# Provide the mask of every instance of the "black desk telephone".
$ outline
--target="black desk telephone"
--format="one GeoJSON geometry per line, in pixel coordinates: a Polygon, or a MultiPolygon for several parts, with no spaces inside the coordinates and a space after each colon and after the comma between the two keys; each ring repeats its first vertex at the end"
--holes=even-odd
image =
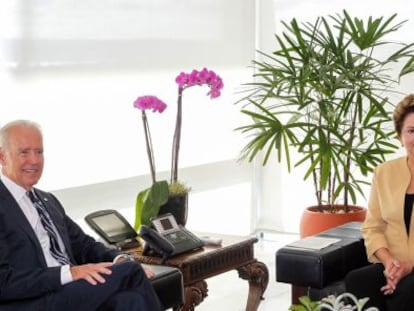
{"type": "Polygon", "coordinates": [[[169,213],[157,217],[151,220],[153,226],[155,230],[144,225],[141,226],[139,235],[147,242],[143,252],[144,255],[149,255],[154,252],[158,255],[162,256],[164,261],[168,258],[177,255],[196,249],[200,248],[204,245],[203,241],[184,227],[178,225],[174,217],[169,213]]]}
{"type": "Polygon", "coordinates": [[[146,241],[143,253],[145,255],[158,255],[162,257],[164,261],[170,257],[200,248],[204,245],[203,241],[185,228],[178,225],[173,215],[168,213],[157,217],[151,220],[153,226],[155,230],[142,224],[138,235],[134,229],[120,213],[115,210],[108,209],[94,212],[86,216],[85,220],[92,229],[108,243],[115,246],[119,249],[126,249],[139,246],[139,243],[136,237],[140,236],[146,241]]]}

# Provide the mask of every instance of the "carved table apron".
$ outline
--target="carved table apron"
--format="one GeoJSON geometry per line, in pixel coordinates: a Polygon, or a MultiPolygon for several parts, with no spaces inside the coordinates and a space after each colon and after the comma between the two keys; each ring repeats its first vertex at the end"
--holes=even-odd
{"type": "MultiPolygon", "coordinates": [[[[265,264],[254,259],[254,245],[257,241],[257,238],[246,238],[230,236],[224,236],[222,246],[206,246],[199,250],[176,256],[167,260],[164,265],[176,267],[180,269],[183,275],[184,285],[185,303],[181,308],[175,309],[185,311],[190,310],[194,310],[196,306],[202,302],[207,295],[208,289],[205,279],[215,276],[234,269],[238,271],[239,277],[249,282],[249,293],[246,307],[246,311],[252,311],[257,310],[268,284],[268,270],[265,264]]],[[[129,252],[140,262],[150,264],[161,264],[161,257],[143,256],[141,250],[130,250],[129,252]]]]}

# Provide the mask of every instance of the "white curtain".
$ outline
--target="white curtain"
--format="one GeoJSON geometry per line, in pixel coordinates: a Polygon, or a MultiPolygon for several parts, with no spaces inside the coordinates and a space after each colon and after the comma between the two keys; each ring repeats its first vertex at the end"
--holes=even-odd
{"type": "Polygon", "coordinates": [[[49,188],[61,188],[93,183],[149,173],[139,112],[131,106],[136,97],[149,94],[158,96],[169,105],[162,115],[150,115],[150,120],[158,170],[169,170],[177,90],[175,78],[180,72],[207,67],[223,77],[225,86],[221,97],[212,101],[206,96],[207,88],[192,88],[185,92],[184,100],[182,149],[180,155],[180,167],[203,164],[237,157],[242,137],[233,131],[238,125],[241,115],[234,104],[239,85],[251,79],[250,63],[254,56],[255,11],[253,0],[200,0],[196,1],[184,0],[88,0],[84,1],[64,0],[4,0],[0,5],[0,53],[2,64],[0,75],[1,88],[0,101],[8,108],[1,111],[0,124],[15,118],[28,118],[39,121],[45,133],[47,164],[42,183],[49,188]]]}
{"type": "Polygon", "coordinates": [[[184,91],[182,137],[178,177],[194,189],[191,194],[188,226],[197,230],[246,234],[251,231],[251,191],[250,166],[239,166],[237,159],[243,143],[242,135],[233,130],[241,124],[240,106],[235,105],[240,84],[247,82],[252,78],[250,65],[255,53],[255,4],[254,0],[68,0],[3,0],[0,4],[0,106],[0,125],[13,119],[27,118],[39,122],[43,128],[46,160],[45,169],[39,187],[54,191],[63,202],[68,213],[79,220],[88,212],[99,209],[116,208],[132,214],[137,192],[150,185],[149,169],[142,126],[139,111],[133,107],[133,101],[140,95],[156,95],[168,104],[163,114],[148,113],[155,152],[156,167],[159,179],[167,177],[170,168],[171,148],[177,97],[175,78],[181,71],[187,72],[205,67],[213,70],[223,78],[224,88],[220,98],[209,100],[206,87],[194,87],[184,91]],[[236,215],[240,221],[227,223],[232,215],[236,215]]]}

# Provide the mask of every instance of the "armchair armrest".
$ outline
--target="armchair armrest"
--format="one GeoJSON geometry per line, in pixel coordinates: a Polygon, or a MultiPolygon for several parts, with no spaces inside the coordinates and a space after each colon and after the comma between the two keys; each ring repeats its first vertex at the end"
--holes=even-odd
{"type": "Polygon", "coordinates": [[[150,280],[158,296],[160,301],[165,309],[173,308],[181,306],[184,302],[184,292],[183,279],[182,274],[178,268],[171,267],[159,265],[154,265],[142,264],[143,267],[145,267],[154,272],[154,277],[150,280]]]}
{"type": "Polygon", "coordinates": [[[276,253],[276,281],[280,282],[289,283],[295,286],[307,288],[309,292],[313,292],[324,291],[328,288],[338,294],[344,287],[344,278],[349,271],[363,266],[368,264],[363,240],[360,231],[361,222],[352,222],[333,228],[315,235],[319,237],[338,238],[340,241],[321,249],[311,249],[292,247],[287,245],[279,249],[276,253]]]}

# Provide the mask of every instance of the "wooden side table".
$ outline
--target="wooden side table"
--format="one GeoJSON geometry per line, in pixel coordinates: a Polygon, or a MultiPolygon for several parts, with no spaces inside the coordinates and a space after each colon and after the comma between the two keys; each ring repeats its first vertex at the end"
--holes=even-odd
{"type": "MultiPolygon", "coordinates": [[[[207,295],[208,289],[205,279],[236,269],[240,278],[247,280],[249,283],[249,291],[246,308],[246,311],[252,311],[257,310],[264,293],[267,287],[269,278],[266,265],[254,258],[254,245],[257,241],[257,238],[247,238],[228,236],[224,236],[222,246],[206,246],[199,250],[173,257],[167,260],[164,264],[170,266],[179,268],[183,275],[184,283],[185,303],[181,308],[175,309],[185,311],[192,310],[203,301],[207,295]]],[[[129,251],[139,262],[150,264],[161,264],[161,258],[157,257],[142,255],[142,250],[138,249],[129,251]]]]}

